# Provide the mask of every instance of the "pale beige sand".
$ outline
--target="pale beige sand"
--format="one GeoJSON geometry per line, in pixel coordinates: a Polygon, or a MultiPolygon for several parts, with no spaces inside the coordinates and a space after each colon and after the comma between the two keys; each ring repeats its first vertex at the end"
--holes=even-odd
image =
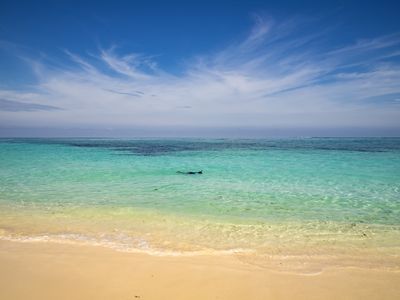
{"type": "Polygon", "coordinates": [[[67,245],[48,243],[25,243],[0,241],[0,299],[4,300],[19,299],[30,300],[63,299],[124,299],[128,300],[149,299],[312,299],[400,299],[400,272],[395,272],[360,269],[327,270],[317,275],[305,275],[281,273],[244,264],[231,256],[163,257],[157,257],[144,254],[123,253],[99,247],[67,245]]]}

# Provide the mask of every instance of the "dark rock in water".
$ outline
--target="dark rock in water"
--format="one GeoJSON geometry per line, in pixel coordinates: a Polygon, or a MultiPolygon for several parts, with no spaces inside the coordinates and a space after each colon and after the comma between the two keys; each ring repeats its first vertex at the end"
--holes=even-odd
{"type": "Polygon", "coordinates": [[[199,174],[203,174],[203,171],[201,170],[199,171],[184,171],[186,172],[181,171],[177,171],[178,174],[192,175],[199,174]]]}

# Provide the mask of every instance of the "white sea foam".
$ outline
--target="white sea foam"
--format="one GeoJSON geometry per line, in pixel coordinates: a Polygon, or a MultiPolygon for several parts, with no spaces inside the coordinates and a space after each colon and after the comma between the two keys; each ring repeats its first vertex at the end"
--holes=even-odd
{"type": "Polygon", "coordinates": [[[212,255],[219,255],[246,254],[255,253],[254,249],[235,248],[223,250],[207,249],[187,251],[189,250],[174,250],[154,248],[150,246],[149,242],[144,239],[140,238],[125,237],[125,240],[119,240],[104,238],[96,238],[81,234],[67,233],[65,234],[45,234],[29,236],[24,236],[6,235],[0,236],[0,240],[27,243],[44,243],[49,242],[54,243],[78,245],[85,245],[105,247],[122,252],[139,253],[143,253],[155,256],[189,256],[212,255]]]}

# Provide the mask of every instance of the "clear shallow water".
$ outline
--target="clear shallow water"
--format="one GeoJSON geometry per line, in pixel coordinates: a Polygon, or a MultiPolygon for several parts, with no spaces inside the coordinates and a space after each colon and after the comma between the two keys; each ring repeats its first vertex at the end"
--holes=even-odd
{"type": "Polygon", "coordinates": [[[376,138],[368,139],[311,138],[307,139],[233,140],[171,140],[47,139],[0,139],[0,236],[10,239],[73,242],[99,244],[123,250],[137,250],[162,254],[235,253],[243,260],[260,265],[274,263],[302,267],[311,263],[342,265],[362,265],[393,268],[399,268],[400,244],[400,138],[376,138]],[[204,170],[202,175],[182,175],[175,172],[204,170]]]}

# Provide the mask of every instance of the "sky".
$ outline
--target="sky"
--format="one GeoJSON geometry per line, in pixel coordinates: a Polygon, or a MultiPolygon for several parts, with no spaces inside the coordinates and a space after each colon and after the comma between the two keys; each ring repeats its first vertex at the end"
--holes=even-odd
{"type": "Polygon", "coordinates": [[[35,1],[1,0],[0,5],[0,136],[40,137],[44,136],[77,137],[81,136],[110,137],[255,137],[303,136],[400,136],[400,1],[126,1],[35,1]]]}

